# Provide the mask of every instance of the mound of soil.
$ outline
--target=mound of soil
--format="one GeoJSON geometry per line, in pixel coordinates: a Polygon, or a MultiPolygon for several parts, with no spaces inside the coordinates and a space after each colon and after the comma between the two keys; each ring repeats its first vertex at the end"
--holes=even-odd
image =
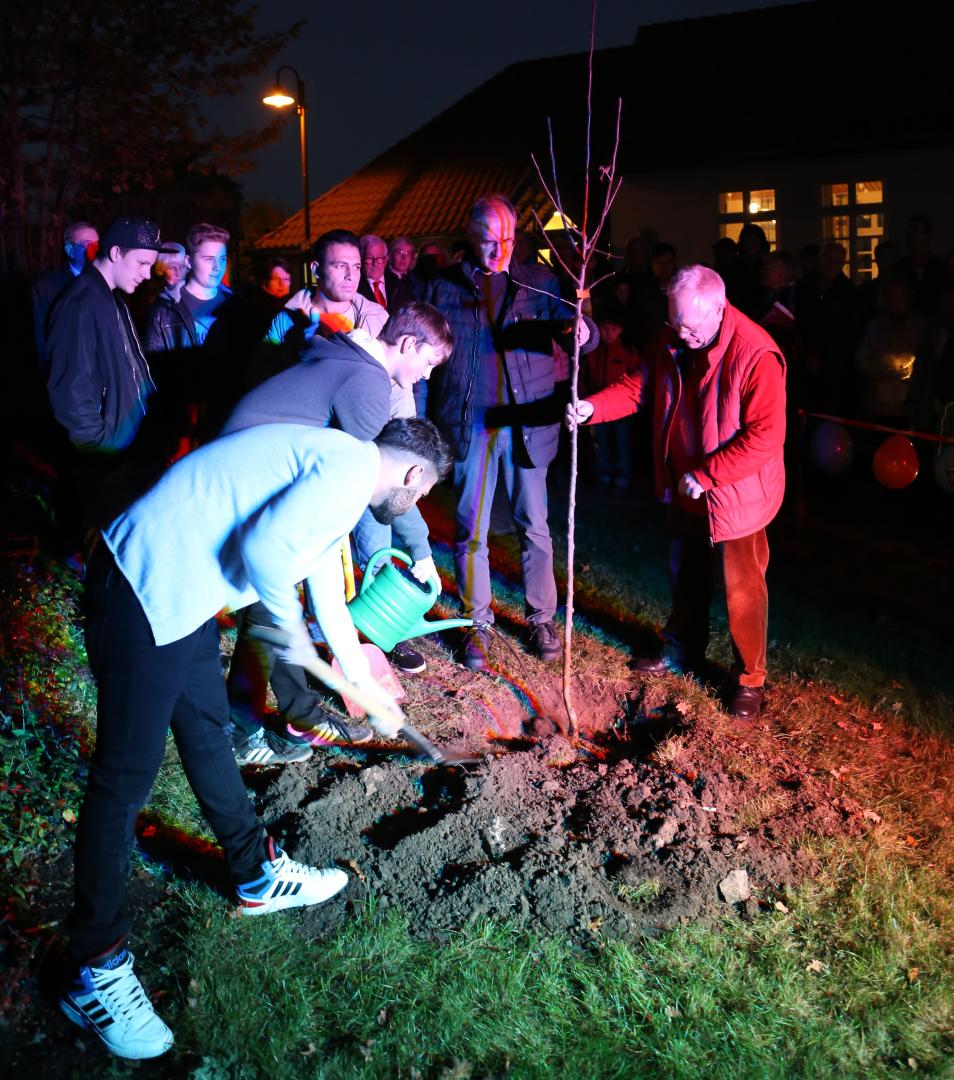
{"type": "MultiPolygon", "coordinates": [[[[595,936],[629,939],[694,920],[711,922],[731,909],[751,915],[812,871],[804,840],[860,830],[865,825],[860,806],[835,796],[823,781],[781,749],[768,720],[744,727],[726,717],[702,691],[675,677],[646,685],[633,700],[591,674],[579,676],[580,701],[598,703],[586,712],[585,740],[557,734],[535,739],[520,734],[529,728],[549,730],[525,694],[513,695],[513,677],[470,676],[432,652],[427,683],[408,680],[411,716],[420,697],[433,713],[435,687],[441,684],[459,722],[444,717],[442,736],[456,735],[455,748],[484,754],[475,766],[436,767],[375,751],[368,754],[319,754],[305,765],[288,767],[260,786],[259,810],[267,825],[284,836],[293,856],[313,865],[339,864],[351,872],[352,882],[341,898],[304,914],[304,932],[320,935],[347,917],[350,905],[371,893],[382,908],[400,907],[415,934],[437,939],[479,917],[509,918],[545,933],[591,942],[595,936]],[[494,716],[495,729],[480,730],[485,717],[494,716]]],[[[558,699],[559,674],[529,660],[535,701],[558,699]]]]}

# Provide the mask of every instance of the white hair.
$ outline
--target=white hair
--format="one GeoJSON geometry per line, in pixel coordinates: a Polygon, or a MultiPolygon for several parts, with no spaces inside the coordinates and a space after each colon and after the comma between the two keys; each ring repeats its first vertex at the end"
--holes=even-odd
{"type": "Polygon", "coordinates": [[[681,268],[672,278],[667,288],[667,296],[674,299],[677,295],[685,296],[692,304],[713,309],[725,305],[726,299],[725,285],[721,276],[711,268],[698,264],[694,264],[681,268]]]}
{"type": "Polygon", "coordinates": [[[359,241],[359,246],[360,252],[363,258],[367,253],[368,249],[372,244],[377,243],[383,245],[386,249],[388,246],[382,237],[374,234],[364,234],[359,241]]]}

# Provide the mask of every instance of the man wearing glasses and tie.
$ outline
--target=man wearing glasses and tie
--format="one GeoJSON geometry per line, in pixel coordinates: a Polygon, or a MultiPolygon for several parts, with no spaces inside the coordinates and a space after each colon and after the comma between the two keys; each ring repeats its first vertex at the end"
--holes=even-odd
{"type": "MultiPolygon", "coordinates": [[[[358,289],[359,293],[378,304],[392,314],[415,299],[409,278],[396,275],[389,264],[389,255],[388,246],[382,238],[373,234],[367,234],[360,239],[360,247],[362,266],[362,274],[358,289]]],[[[413,256],[412,246],[409,250],[413,256]]]]}

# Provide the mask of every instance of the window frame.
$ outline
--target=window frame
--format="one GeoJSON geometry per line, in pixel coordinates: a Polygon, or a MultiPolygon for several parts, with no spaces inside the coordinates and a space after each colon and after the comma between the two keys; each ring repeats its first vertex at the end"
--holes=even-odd
{"type": "Polygon", "coordinates": [[[874,259],[874,250],[878,243],[888,235],[886,205],[886,180],[862,180],[852,177],[820,184],[819,194],[821,234],[823,243],[833,240],[845,245],[847,250],[846,275],[856,285],[876,280],[878,273],[877,265],[874,259]],[[881,232],[872,234],[871,262],[869,268],[863,272],[858,266],[859,250],[858,216],[865,215],[881,215],[881,232]],[[860,184],[875,182],[881,183],[881,200],[877,202],[858,202],[857,189],[860,184]],[[826,205],[826,191],[844,183],[848,190],[848,201],[841,205],[826,205]],[[848,237],[826,236],[826,223],[840,217],[848,218],[848,237]]]}
{"type": "Polygon", "coordinates": [[[746,224],[753,223],[764,227],[764,222],[771,222],[774,226],[774,239],[769,239],[770,251],[776,251],[780,249],[777,187],[762,186],[739,189],[742,193],[743,211],[723,212],[720,208],[720,199],[731,192],[720,190],[716,196],[717,240],[729,235],[722,230],[725,226],[738,224],[740,228],[746,224]],[[769,210],[762,210],[752,213],[750,209],[752,192],[772,191],[773,207],[769,210]]]}

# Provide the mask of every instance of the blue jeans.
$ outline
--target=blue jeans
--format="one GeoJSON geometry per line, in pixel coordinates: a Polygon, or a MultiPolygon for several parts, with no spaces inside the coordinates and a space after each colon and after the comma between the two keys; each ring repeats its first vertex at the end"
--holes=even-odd
{"type": "Polygon", "coordinates": [[[547,468],[518,465],[514,458],[524,453],[523,446],[514,446],[514,428],[488,429],[474,427],[467,456],[454,465],[454,482],[457,493],[455,552],[456,577],[465,615],[479,622],[493,622],[489,559],[487,539],[498,470],[503,480],[519,538],[527,615],[531,623],[551,621],[556,613],[557,593],[554,576],[552,542],[549,530],[546,481],[547,468]]]}

